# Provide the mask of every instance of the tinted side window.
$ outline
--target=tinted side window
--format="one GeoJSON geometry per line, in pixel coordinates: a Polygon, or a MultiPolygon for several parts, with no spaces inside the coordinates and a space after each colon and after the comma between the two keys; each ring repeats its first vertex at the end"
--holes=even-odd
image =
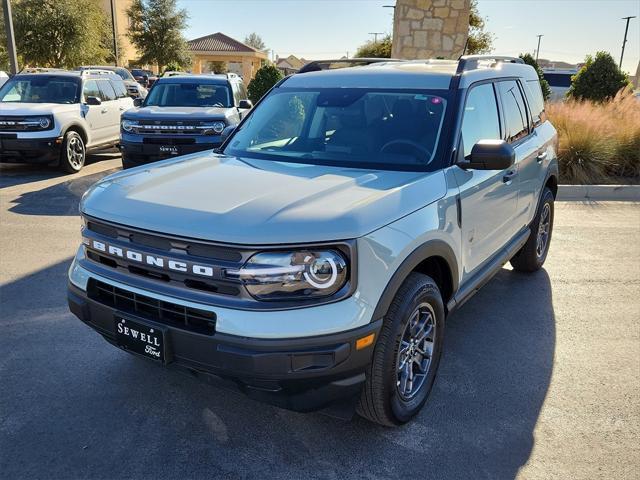
{"type": "Polygon", "coordinates": [[[109,80],[100,80],[96,83],[98,83],[100,89],[103,95],[103,101],[109,101],[116,100],[117,96],[109,80]]]}
{"type": "Polygon", "coordinates": [[[128,94],[125,86],[123,82],[119,81],[110,81],[112,86],[114,89],[116,93],[117,98],[127,98],[128,94]]]}
{"type": "Polygon", "coordinates": [[[538,125],[546,120],[544,110],[544,100],[539,80],[530,80],[526,82],[527,89],[526,94],[528,101],[534,126],[538,125]]]}
{"type": "Polygon", "coordinates": [[[498,83],[499,90],[502,101],[504,112],[506,132],[506,140],[510,142],[514,142],[528,134],[528,122],[527,113],[523,97],[519,87],[516,81],[506,81],[498,83]]]}
{"type": "Polygon", "coordinates": [[[86,101],[87,97],[92,96],[96,97],[102,100],[103,98],[101,93],[95,80],[89,80],[85,82],[83,91],[84,101],[86,101]]]}
{"type": "Polygon", "coordinates": [[[488,139],[501,139],[498,111],[494,89],[492,84],[484,84],[472,88],[467,97],[464,112],[462,126],[462,136],[465,158],[471,153],[471,149],[479,140],[488,139]]]}

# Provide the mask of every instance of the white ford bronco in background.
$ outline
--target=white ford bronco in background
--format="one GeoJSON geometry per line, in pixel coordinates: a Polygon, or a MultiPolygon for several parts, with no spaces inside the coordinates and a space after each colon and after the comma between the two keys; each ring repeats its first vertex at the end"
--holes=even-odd
{"type": "Polygon", "coordinates": [[[111,74],[85,74],[61,71],[53,73],[19,74],[14,76],[0,88],[0,162],[9,162],[55,164],[68,173],[75,173],[83,167],[87,151],[113,147],[119,142],[120,118],[121,113],[133,107],[133,101],[128,95],[124,84],[118,76],[111,74]]]}
{"type": "Polygon", "coordinates": [[[226,379],[253,398],[298,411],[318,410],[337,400],[350,399],[360,415],[384,425],[401,425],[418,413],[430,394],[442,352],[446,318],[508,262],[519,272],[534,272],[543,265],[549,248],[557,188],[556,131],[546,118],[536,70],[510,57],[468,57],[455,61],[356,61],[354,68],[339,68],[350,62],[314,62],[276,85],[214,152],[200,152],[114,174],[93,185],[81,202],[83,242],[69,270],[68,302],[72,312],[111,343],[130,352],[201,375],[226,379]]]}

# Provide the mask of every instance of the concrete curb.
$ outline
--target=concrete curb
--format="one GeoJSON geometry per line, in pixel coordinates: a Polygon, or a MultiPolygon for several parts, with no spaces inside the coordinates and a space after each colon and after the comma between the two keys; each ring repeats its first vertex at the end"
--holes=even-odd
{"type": "Polygon", "coordinates": [[[559,185],[557,201],[631,201],[640,202],[640,185],[559,185]]]}

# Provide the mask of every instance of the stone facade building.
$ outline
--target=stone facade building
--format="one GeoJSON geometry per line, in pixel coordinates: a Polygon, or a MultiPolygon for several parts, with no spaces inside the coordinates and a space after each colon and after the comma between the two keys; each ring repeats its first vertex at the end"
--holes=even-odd
{"type": "Polygon", "coordinates": [[[462,54],[468,35],[470,7],[470,0],[397,0],[395,9],[392,53],[392,57],[407,59],[435,58],[456,59],[462,54]]]}

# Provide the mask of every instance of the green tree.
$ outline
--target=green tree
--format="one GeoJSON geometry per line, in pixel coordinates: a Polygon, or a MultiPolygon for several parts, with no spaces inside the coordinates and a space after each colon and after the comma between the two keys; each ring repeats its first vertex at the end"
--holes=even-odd
{"type": "Polygon", "coordinates": [[[82,64],[102,63],[113,57],[110,21],[97,2],[90,0],[20,0],[14,3],[13,14],[17,48],[24,62],[31,66],[72,68],[82,64]]]}
{"type": "Polygon", "coordinates": [[[139,61],[144,64],[157,64],[161,72],[167,64],[174,63],[184,67],[188,66],[192,63],[187,44],[182,32],[186,28],[188,17],[186,10],[177,8],[176,0],[133,0],[127,12],[130,22],[128,37],[141,54],[139,61]]]}
{"type": "Polygon", "coordinates": [[[255,76],[248,86],[248,92],[250,100],[254,103],[257,103],[263,95],[269,91],[283,76],[281,72],[273,65],[266,65],[258,69],[255,76]]]}
{"type": "Polygon", "coordinates": [[[613,98],[620,90],[629,86],[630,82],[628,76],[622,72],[611,55],[608,52],[600,51],[596,53],[595,58],[590,55],[586,57],[584,65],[572,79],[572,83],[567,95],[574,98],[591,100],[600,102],[613,98]]]}
{"type": "Polygon", "coordinates": [[[2,8],[0,8],[0,70],[9,71],[9,62],[8,53],[6,47],[7,42],[6,33],[4,27],[4,13],[2,8]]]}
{"type": "Polygon", "coordinates": [[[485,31],[486,21],[480,14],[478,8],[477,0],[471,0],[470,5],[469,32],[466,50],[466,54],[484,54],[488,53],[492,50],[494,37],[491,33],[485,31]]]}
{"type": "Polygon", "coordinates": [[[247,45],[251,46],[257,50],[262,51],[266,49],[266,45],[262,39],[257,33],[253,32],[245,37],[244,42],[247,45]]]}
{"type": "Polygon", "coordinates": [[[208,65],[210,70],[214,73],[217,74],[225,74],[229,71],[228,70],[227,62],[221,61],[210,61],[208,65]]]}
{"type": "Polygon", "coordinates": [[[519,57],[523,60],[525,64],[532,66],[536,70],[540,83],[544,100],[548,99],[551,93],[551,90],[548,81],[544,78],[543,71],[534,58],[531,54],[527,53],[525,54],[520,54],[519,57]]]}
{"type": "Polygon", "coordinates": [[[390,58],[391,54],[392,40],[390,35],[387,35],[377,42],[371,40],[359,47],[354,57],[363,58],[390,58]]]}

